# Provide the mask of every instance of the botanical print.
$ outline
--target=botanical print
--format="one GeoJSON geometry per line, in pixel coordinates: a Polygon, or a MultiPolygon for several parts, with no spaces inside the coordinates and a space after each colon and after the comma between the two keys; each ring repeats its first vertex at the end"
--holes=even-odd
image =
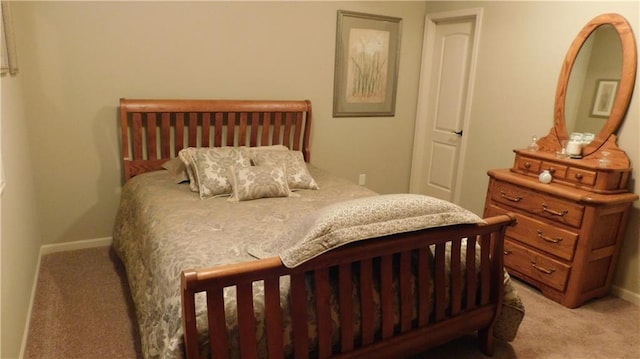
{"type": "Polygon", "coordinates": [[[370,29],[352,28],[349,33],[348,64],[346,90],[346,102],[351,103],[384,103],[387,85],[387,81],[390,32],[370,29]]]}

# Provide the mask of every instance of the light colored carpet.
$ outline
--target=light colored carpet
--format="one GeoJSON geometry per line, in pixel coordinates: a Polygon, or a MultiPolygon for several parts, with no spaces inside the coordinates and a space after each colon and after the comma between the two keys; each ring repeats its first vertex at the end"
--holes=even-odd
{"type": "MultiPolygon", "coordinates": [[[[26,350],[24,358],[68,358],[72,359],[97,358],[141,358],[138,334],[125,276],[121,264],[107,246],[45,255],[42,260],[26,350]]],[[[577,309],[567,309],[545,298],[537,290],[518,282],[517,287],[526,308],[526,315],[515,340],[510,343],[496,342],[495,359],[613,359],[640,358],[640,307],[618,298],[610,296],[590,302],[577,309]]],[[[475,335],[469,335],[427,352],[425,358],[442,359],[475,359],[488,358],[479,352],[475,335]]]]}
{"type": "Polygon", "coordinates": [[[133,306],[130,297],[126,277],[120,262],[108,247],[95,248],[63,252],[46,255],[42,258],[24,359],[36,358],[40,359],[131,358],[141,357],[139,341],[133,306]]]}

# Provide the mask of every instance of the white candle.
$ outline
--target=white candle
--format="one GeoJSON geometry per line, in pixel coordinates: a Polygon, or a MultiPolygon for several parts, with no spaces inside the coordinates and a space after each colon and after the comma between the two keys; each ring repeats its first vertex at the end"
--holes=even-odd
{"type": "Polygon", "coordinates": [[[582,147],[582,143],[578,141],[569,141],[567,145],[567,153],[574,156],[576,155],[580,155],[581,153],[582,147]]]}

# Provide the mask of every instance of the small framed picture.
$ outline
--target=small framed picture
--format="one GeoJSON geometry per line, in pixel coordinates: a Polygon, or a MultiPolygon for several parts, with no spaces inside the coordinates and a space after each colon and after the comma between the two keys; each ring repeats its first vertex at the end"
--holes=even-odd
{"type": "Polygon", "coordinates": [[[617,80],[598,80],[595,93],[592,107],[591,116],[608,118],[610,116],[617,93],[617,89],[619,81],[617,80]]]}
{"type": "Polygon", "coordinates": [[[339,10],[337,21],[334,85],[333,116],[338,117],[394,116],[401,37],[401,18],[368,14],[339,10]]]}

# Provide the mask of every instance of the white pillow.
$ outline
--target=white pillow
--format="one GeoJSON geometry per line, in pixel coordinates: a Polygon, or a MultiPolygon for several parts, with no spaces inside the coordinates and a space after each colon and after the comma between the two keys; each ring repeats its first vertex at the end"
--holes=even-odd
{"type": "Polygon", "coordinates": [[[319,189],[318,185],[310,174],[306,166],[303,155],[301,151],[262,151],[260,152],[256,152],[254,160],[255,165],[259,166],[264,165],[275,165],[279,163],[284,163],[286,166],[288,185],[291,190],[306,189],[319,189]]]}
{"type": "Polygon", "coordinates": [[[287,184],[286,173],[284,165],[274,166],[268,166],[239,167],[229,167],[229,177],[233,191],[229,201],[237,202],[262,198],[281,197],[289,197],[291,193],[287,184]]]}

